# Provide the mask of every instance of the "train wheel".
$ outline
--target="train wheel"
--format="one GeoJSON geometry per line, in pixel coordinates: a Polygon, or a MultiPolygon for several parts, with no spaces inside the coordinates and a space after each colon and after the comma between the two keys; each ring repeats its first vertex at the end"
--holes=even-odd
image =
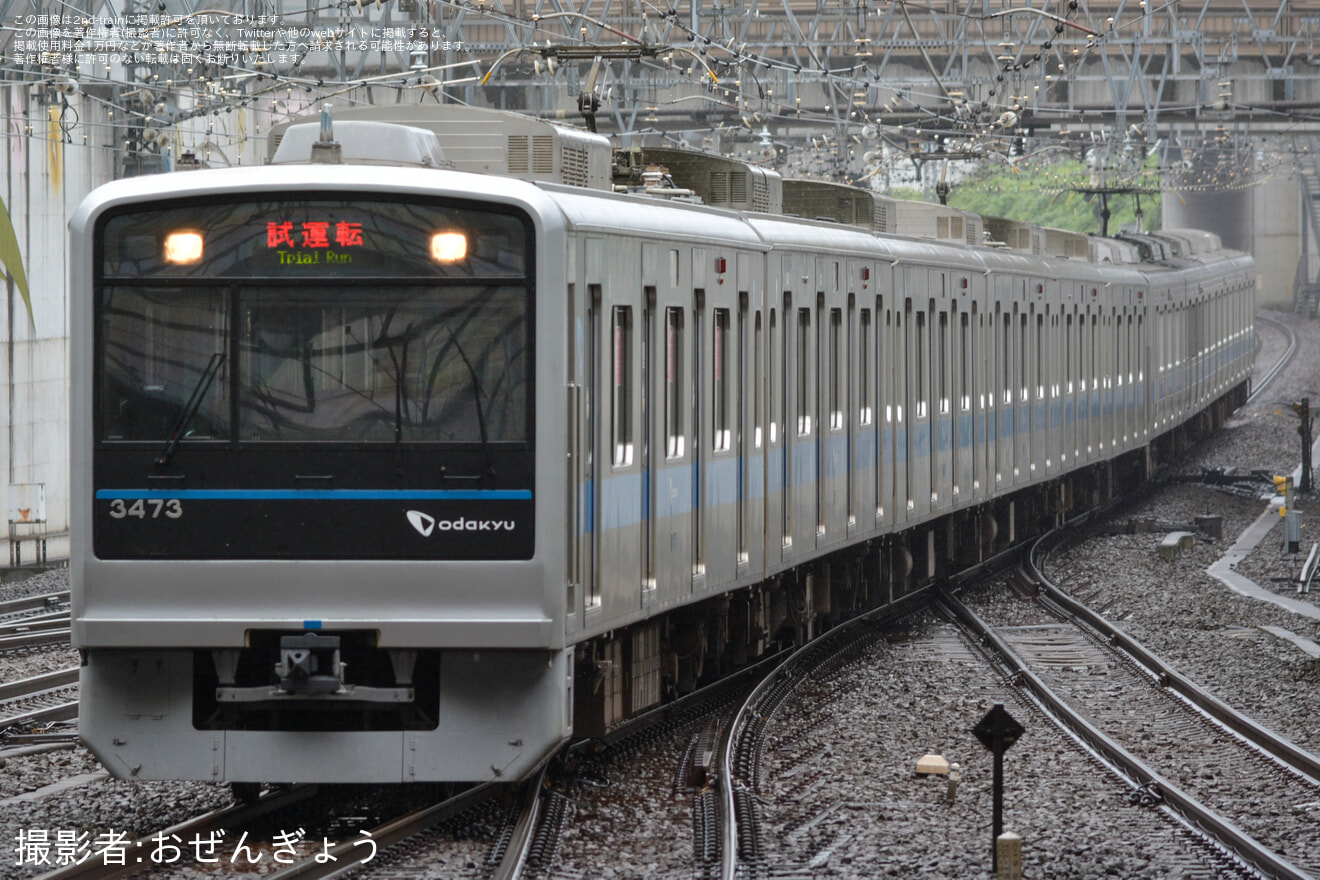
{"type": "Polygon", "coordinates": [[[261,787],[261,784],[256,782],[235,782],[231,784],[231,789],[234,800],[239,803],[245,805],[250,805],[255,803],[259,799],[261,787]]]}

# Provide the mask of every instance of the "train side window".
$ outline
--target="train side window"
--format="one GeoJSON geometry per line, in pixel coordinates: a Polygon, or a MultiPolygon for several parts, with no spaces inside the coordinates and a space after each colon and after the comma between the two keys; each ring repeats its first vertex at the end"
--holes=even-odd
{"type": "Polygon", "coordinates": [[[811,310],[801,307],[798,311],[798,331],[796,359],[797,369],[797,431],[799,436],[809,436],[812,431],[812,419],[810,413],[810,354],[813,349],[811,331],[811,310]]]}
{"type": "Polygon", "coordinates": [[[928,366],[926,360],[926,349],[925,345],[926,327],[925,312],[917,311],[915,315],[915,327],[909,323],[909,329],[913,334],[914,341],[913,358],[913,366],[915,374],[915,387],[916,399],[914,403],[914,418],[921,419],[927,417],[927,378],[928,366]]]}
{"type": "Polygon", "coordinates": [[[871,425],[873,418],[873,411],[871,397],[871,383],[870,379],[872,362],[870,351],[871,343],[871,309],[860,310],[859,349],[857,361],[858,377],[859,409],[858,425],[871,425]]]}
{"type": "Polygon", "coordinates": [[[754,314],[754,341],[752,355],[754,376],[752,393],[753,401],[752,423],[753,427],[753,445],[755,449],[761,449],[763,440],[762,427],[763,364],[762,355],[763,348],[762,331],[762,316],[759,310],[754,314]]]}
{"type": "Polygon", "coordinates": [[[769,346],[768,369],[770,387],[769,394],[769,407],[768,442],[773,445],[779,442],[779,426],[783,412],[782,399],[782,384],[784,365],[783,343],[777,332],[777,317],[776,310],[772,308],[769,312],[769,346]]]}
{"type": "Polygon", "coordinates": [[[972,361],[972,343],[970,329],[970,314],[965,311],[960,314],[959,363],[959,395],[960,407],[963,412],[971,409],[972,391],[972,384],[970,372],[972,361]]]}
{"type": "MultiPolygon", "coordinates": [[[[907,398],[907,387],[909,372],[905,367],[894,371],[891,364],[890,376],[897,374],[903,377],[903,386],[901,390],[896,381],[890,389],[891,393],[896,400],[893,406],[894,418],[890,417],[891,407],[886,405],[886,422],[895,421],[900,424],[904,421],[904,403],[907,398]]],[[[906,365],[908,348],[903,328],[903,314],[896,312],[893,316],[894,325],[891,340],[891,358],[897,357],[899,363],[906,365]]]]}
{"type": "Polygon", "coordinates": [[[1011,405],[1013,401],[1012,397],[1011,354],[1011,315],[1007,312],[1003,312],[1003,329],[1000,356],[1000,363],[1002,367],[1002,404],[1011,405]]]}
{"type": "Polygon", "coordinates": [[[843,358],[842,343],[842,310],[834,307],[830,311],[829,348],[829,424],[830,430],[841,430],[844,426],[844,406],[842,398],[842,379],[841,375],[843,358]]]}
{"type": "Polygon", "coordinates": [[[617,306],[613,308],[612,331],[612,396],[613,418],[612,422],[613,462],[614,467],[627,467],[633,463],[634,454],[632,406],[633,395],[632,338],[633,332],[631,306],[617,306]]]}
{"type": "Polygon", "coordinates": [[[1029,395],[1030,375],[1028,371],[1029,354],[1028,341],[1028,315],[1023,312],[1020,316],[1019,331],[1019,367],[1020,393],[1019,402],[1024,403],[1029,402],[1029,395]]]}
{"type": "Polygon", "coordinates": [[[938,399],[939,413],[944,416],[950,413],[949,372],[948,365],[949,351],[949,316],[947,312],[940,311],[939,316],[938,355],[938,399]]]}
{"type": "Polygon", "coordinates": [[[1045,398],[1046,394],[1044,378],[1046,371],[1045,332],[1044,315],[1036,314],[1036,345],[1033,376],[1035,380],[1033,383],[1036,388],[1036,398],[1040,400],[1045,398]]]}
{"type": "Polygon", "coordinates": [[[713,436],[713,450],[717,452],[725,452],[731,449],[730,409],[728,404],[729,394],[729,380],[727,358],[727,341],[729,333],[729,309],[714,309],[712,362],[713,388],[712,414],[713,436]]]}
{"type": "Polygon", "coordinates": [[[683,309],[670,307],[666,309],[666,330],[665,419],[666,457],[672,459],[681,458],[685,453],[685,441],[683,415],[687,400],[683,383],[683,309]]]}

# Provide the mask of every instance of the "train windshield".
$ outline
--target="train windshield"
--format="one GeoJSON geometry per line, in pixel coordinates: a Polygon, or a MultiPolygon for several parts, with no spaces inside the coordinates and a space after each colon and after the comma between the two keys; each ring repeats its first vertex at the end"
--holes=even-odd
{"type": "Polygon", "coordinates": [[[103,228],[99,306],[99,439],[112,442],[222,441],[245,443],[452,443],[525,442],[529,439],[531,286],[525,221],[513,215],[445,205],[312,201],[181,206],[114,217],[103,228]],[[186,250],[177,251],[180,229],[186,250]]]}

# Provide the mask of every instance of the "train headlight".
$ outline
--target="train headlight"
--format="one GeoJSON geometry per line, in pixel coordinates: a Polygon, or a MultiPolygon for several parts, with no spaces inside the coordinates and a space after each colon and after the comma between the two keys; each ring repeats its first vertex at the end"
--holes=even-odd
{"type": "Polygon", "coordinates": [[[451,231],[435,233],[431,239],[431,256],[435,261],[443,263],[452,263],[466,258],[468,246],[467,237],[464,233],[451,231]]]}
{"type": "Polygon", "coordinates": [[[188,231],[168,233],[164,242],[164,258],[167,263],[176,264],[186,264],[198,262],[202,258],[203,252],[203,239],[201,233],[188,231]]]}

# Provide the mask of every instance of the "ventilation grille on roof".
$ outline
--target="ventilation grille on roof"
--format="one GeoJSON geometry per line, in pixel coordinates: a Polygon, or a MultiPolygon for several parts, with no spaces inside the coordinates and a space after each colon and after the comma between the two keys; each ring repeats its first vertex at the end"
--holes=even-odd
{"type": "Polygon", "coordinates": [[[879,202],[875,204],[873,219],[873,230],[878,233],[888,233],[890,230],[889,224],[888,207],[884,202],[879,202]]]}
{"type": "Polygon", "coordinates": [[[729,202],[729,193],[728,172],[710,172],[710,200],[711,204],[722,204],[729,202]]]}
{"type": "Polygon", "coordinates": [[[585,148],[566,144],[562,148],[562,182],[568,185],[583,187],[589,187],[589,165],[588,154],[585,148]]]}
{"type": "Polygon", "coordinates": [[[765,180],[759,176],[753,180],[753,191],[752,208],[754,211],[767,213],[770,212],[770,203],[769,190],[765,180]]]}
{"type": "Polygon", "coordinates": [[[508,139],[508,171],[512,174],[554,174],[554,159],[555,137],[551,135],[510,135],[508,139]]]}
{"type": "Polygon", "coordinates": [[[538,174],[554,174],[554,157],[555,137],[550,135],[535,135],[532,139],[532,172],[538,174]]]}
{"type": "Polygon", "coordinates": [[[730,196],[730,201],[737,204],[745,204],[747,201],[747,171],[734,171],[730,173],[730,183],[731,187],[730,196]]]}

